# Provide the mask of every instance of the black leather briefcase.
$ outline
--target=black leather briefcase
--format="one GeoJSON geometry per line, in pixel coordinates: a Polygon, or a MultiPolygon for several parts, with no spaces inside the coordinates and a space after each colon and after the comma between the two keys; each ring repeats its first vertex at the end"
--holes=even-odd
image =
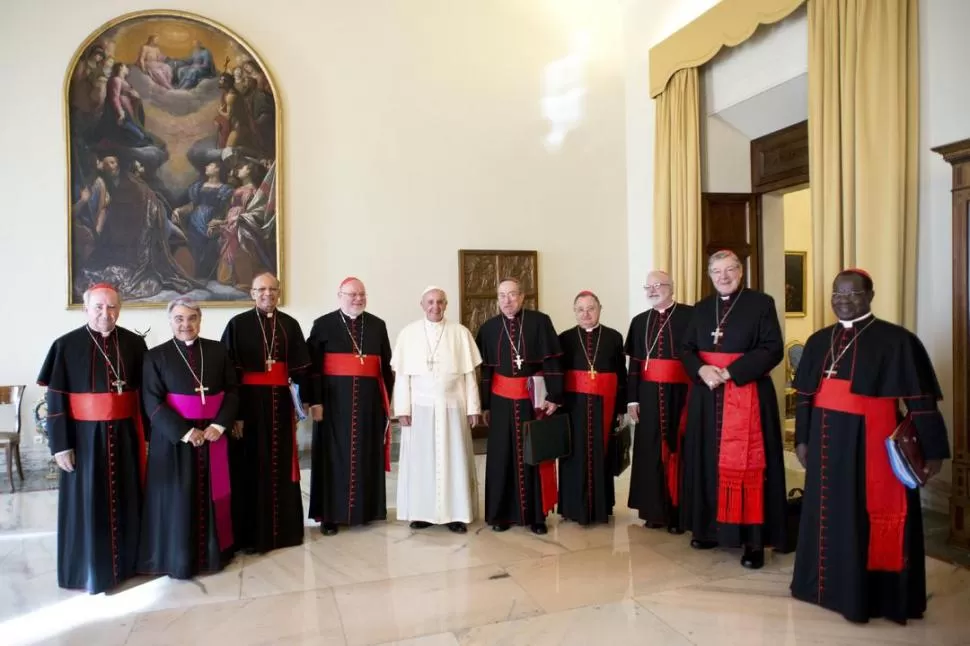
{"type": "Polygon", "coordinates": [[[610,434],[609,443],[610,462],[613,475],[616,477],[620,476],[631,464],[631,454],[632,438],[630,425],[624,424],[624,425],[614,428],[610,434]]]}
{"type": "Polygon", "coordinates": [[[525,422],[523,426],[523,458],[525,463],[534,466],[546,461],[555,460],[569,456],[571,448],[570,443],[571,433],[568,415],[563,414],[525,422]]]}

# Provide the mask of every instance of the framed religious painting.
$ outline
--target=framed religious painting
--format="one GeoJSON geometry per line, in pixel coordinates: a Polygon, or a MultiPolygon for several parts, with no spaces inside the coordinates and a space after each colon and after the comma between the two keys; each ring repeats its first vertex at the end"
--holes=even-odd
{"type": "Polygon", "coordinates": [[[281,218],[281,138],[279,93],[264,62],[243,39],[212,20],[183,12],[159,10],[127,14],[105,24],[81,43],[67,69],[64,92],[67,150],[69,307],[81,306],[84,289],[97,282],[115,284],[128,306],[162,306],[175,297],[188,297],[209,305],[239,305],[248,300],[252,277],[266,271],[282,275],[281,218]]]}
{"type": "Polygon", "coordinates": [[[807,253],[800,251],[785,251],[785,316],[789,318],[806,317],[806,311],[807,253]]]}

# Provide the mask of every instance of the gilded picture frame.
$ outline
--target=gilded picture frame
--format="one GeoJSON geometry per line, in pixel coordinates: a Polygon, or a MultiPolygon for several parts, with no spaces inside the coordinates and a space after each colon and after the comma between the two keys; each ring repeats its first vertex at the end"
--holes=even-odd
{"type": "Polygon", "coordinates": [[[267,271],[283,278],[282,223],[282,114],[279,90],[265,62],[245,40],[225,26],[203,16],[175,10],[152,10],[128,13],[106,23],[89,35],[76,50],[65,73],[63,96],[67,166],[68,309],[82,306],[82,293],[92,284],[106,282],[116,286],[128,307],[163,307],[174,297],[189,297],[207,306],[241,307],[250,302],[249,289],[253,276],[267,271]]]}
{"type": "Polygon", "coordinates": [[[807,296],[806,290],[807,282],[807,252],[801,251],[785,251],[785,318],[798,318],[807,316],[806,302],[807,296]]]}

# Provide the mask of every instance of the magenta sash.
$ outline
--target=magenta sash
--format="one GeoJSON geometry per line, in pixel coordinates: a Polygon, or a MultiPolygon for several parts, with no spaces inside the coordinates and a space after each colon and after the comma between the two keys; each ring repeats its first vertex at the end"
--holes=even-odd
{"type": "MultiPolygon", "coordinates": [[[[217,535],[220,549],[224,551],[234,543],[231,513],[231,494],[228,458],[228,442],[223,434],[217,441],[208,443],[210,464],[209,464],[211,499],[214,505],[217,535]]],[[[207,395],[204,406],[199,395],[192,395],[169,393],[166,397],[167,404],[186,419],[195,420],[212,420],[218,415],[223,399],[223,392],[207,395]]]]}

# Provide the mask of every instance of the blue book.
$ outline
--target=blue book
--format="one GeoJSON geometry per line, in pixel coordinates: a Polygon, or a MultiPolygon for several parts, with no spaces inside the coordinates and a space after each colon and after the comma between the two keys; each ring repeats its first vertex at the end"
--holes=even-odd
{"type": "Polygon", "coordinates": [[[290,380],[289,388],[295,411],[298,421],[304,421],[307,417],[306,413],[304,412],[303,405],[299,392],[299,385],[290,380]]]}

